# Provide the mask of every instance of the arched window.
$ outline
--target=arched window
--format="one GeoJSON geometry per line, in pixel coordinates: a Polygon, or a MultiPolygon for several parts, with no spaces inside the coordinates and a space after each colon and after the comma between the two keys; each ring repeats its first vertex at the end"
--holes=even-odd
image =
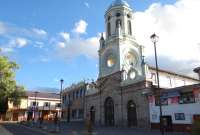
{"type": "Polygon", "coordinates": [[[132,35],[132,29],[131,22],[132,21],[128,20],[128,34],[131,35],[132,35]]]}
{"type": "Polygon", "coordinates": [[[112,17],[108,16],[107,20],[110,21],[110,18],[112,17]]]}
{"type": "Polygon", "coordinates": [[[121,21],[122,20],[118,19],[116,21],[116,28],[122,27],[121,26],[121,21]]]}
{"type": "Polygon", "coordinates": [[[116,17],[120,17],[122,15],[120,13],[116,13],[116,17]]]}
{"type": "Polygon", "coordinates": [[[108,36],[111,36],[111,27],[110,22],[108,22],[107,27],[107,32],[108,36]]]}

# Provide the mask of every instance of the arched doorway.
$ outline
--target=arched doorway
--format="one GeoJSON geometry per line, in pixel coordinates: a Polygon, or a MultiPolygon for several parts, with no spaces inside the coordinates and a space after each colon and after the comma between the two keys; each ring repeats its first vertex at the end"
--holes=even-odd
{"type": "Polygon", "coordinates": [[[92,123],[93,125],[95,122],[95,109],[93,105],[90,109],[90,120],[92,123]]]}
{"type": "Polygon", "coordinates": [[[127,116],[128,126],[130,127],[137,126],[137,120],[136,107],[135,103],[131,100],[130,100],[127,105],[127,116]]]}
{"type": "Polygon", "coordinates": [[[104,106],[105,112],[105,125],[108,126],[114,126],[114,103],[112,98],[111,97],[107,97],[109,98],[106,98],[104,106]]]}

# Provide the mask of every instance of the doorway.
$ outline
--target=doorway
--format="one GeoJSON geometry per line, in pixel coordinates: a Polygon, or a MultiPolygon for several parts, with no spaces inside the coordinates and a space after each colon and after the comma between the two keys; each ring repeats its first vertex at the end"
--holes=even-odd
{"type": "Polygon", "coordinates": [[[95,109],[93,105],[90,109],[90,120],[93,125],[95,122],[95,109]]]}
{"type": "Polygon", "coordinates": [[[136,107],[135,103],[131,100],[130,100],[127,105],[127,117],[128,125],[129,127],[133,127],[137,126],[137,118],[136,107]]]}
{"type": "Polygon", "coordinates": [[[111,97],[107,97],[109,98],[106,98],[104,106],[105,112],[105,125],[108,126],[114,126],[114,103],[112,98],[111,97]]]}

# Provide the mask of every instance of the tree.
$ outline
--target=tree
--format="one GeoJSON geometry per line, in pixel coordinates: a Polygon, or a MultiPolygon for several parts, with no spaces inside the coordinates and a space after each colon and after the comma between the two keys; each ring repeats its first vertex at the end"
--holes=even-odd
{"type": "Polygon", "coordinates": [[[24,97],[25,92],[23,87],[21,86],[17,86],[15,79],[15,72],[19,67],[15,62],[11,61],[6,57],[4,56],[0,56],[0,115],[4,115],[7,111],[8,109],[8,101],[9,101],[15,105],[19,105],[20,104],[20,100],[23,95],[24,97]]]}

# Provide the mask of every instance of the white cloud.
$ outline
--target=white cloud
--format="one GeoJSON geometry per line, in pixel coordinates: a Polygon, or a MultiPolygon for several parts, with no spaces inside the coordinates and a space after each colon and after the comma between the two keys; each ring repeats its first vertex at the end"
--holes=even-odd
{"type": "Polygon", "coordinates": [[[39,41],[36,41],[34,45],[33,44],[34,47],[42,49],[44,47],[44,43],[39,41]]]}
{"type": "Polygon", "coordinates": [[[6,25],[2,22],[0,22],[0,34],[4,34],[6,31],[6,25]]]}
{"type": "Polygon", "coordinates": [[[90,6],[88,2],[84,2],[84,5],[88,8],[90,8],[90,6]]]}
{"type": "Polygon", "coordinates": [[[45,30],[36,28],[33,28],[32,30],[36,35],[41,36],[46,36],[47,34],[47,32],[45,30]]]}
{"type": "Polygon", "coordinates": [[[3,46],[2,49],[4,52],[13,52],[15,48],[22,48],[26,46],[27,46],[29,41],[27,39],[19,37],[12,39],[10,41],[9,40],[7,44],[3,45],[1,46],[3,46]]]}
{"type": "Polygon", "coordinates": [[[57,45],[57,47],[61,48],[65,48],[66,46],[67,45],[63,42],[58,42],[57,45]]]}
{"type": "Polygon", "coordinates": [[[87,25],[88,25],[86,21],[82,20],[78,21],[80,22],[75,23],[75,27],[73,31],[76,33],[81,34],[82,34],[86,33],[87,25]]]}
{"type": "Polygon", "coordinates": [[[10,43],[13,47],[17,47],[20,48],[25,47],[28,43],[27,39],[23,38],[17,38],[13,40],[12,39],[10,43]]]}
{"type": "Polygon", "coordinates": [[[0,52],[5,53],[10,53],[14,51],[13,48],[6,47],[2,47],[1,49],[0,47],[0,52]]]}
{"type": "MultiPolygon", "coordinates": [[[[200,52],[198,48],[198,43],[200,43],[200,37],[199,39],[200,31],[200,18],[198,17],[200,12],[200,0],[178,0],[177,2],[171,5],[162,5],[159,3],[155,3],[151,5],[148,9],[143,12],[136,12],[134,16],[135,16],[134,29],[135,29],[136,39],[139,43],[145,46],[145,55],[149,57],[153,56],[153,51],[154,51],[152,43],[149,38],[151,34],[155,33],[159,35],[159,41],[157,44],[158,54],[160,57],[159,62],[160,60],[161,67],[163,63],[161,55],[169,60],[164,62],[171,64],[170,62],[176,63],[181,65],[184,61],[188,61],[188,70],[192,71],[195,65],[199,65],[200,61],[200,52]],[[193,63],[189,66],[189,62],[193,63]]],[[[174,71],[181,70],[186,67],[174,65],[174,71]]]]}
{"type": "Polygon", "coordinates": [[[60,32],[59,34],[67,43],[70,39],[70,34],[66,32],[60,32]]]}
{"type": "Polygon", "coordinates": [[[49,59],[47,58],[44,58],[40,59],[40,61],[46,63],[44,62],[49,62],[49,59]]]}
{"type": "Polygon", "coordinates": [[[59,52],[55,54],[57,54],[61,57],[65,59],[68,58],[74,58],[81,55],[85,56],[89,58],[96,58],[98,57],[97,52],[99,44],[99,38],[98,36],[96,37],[91,37],[86,39],[80,38],[75,38],[70,40],[70,42],[66,43],[62,42],[58,42],[57,46],[58,46],[56,51],[59,52]]]}

